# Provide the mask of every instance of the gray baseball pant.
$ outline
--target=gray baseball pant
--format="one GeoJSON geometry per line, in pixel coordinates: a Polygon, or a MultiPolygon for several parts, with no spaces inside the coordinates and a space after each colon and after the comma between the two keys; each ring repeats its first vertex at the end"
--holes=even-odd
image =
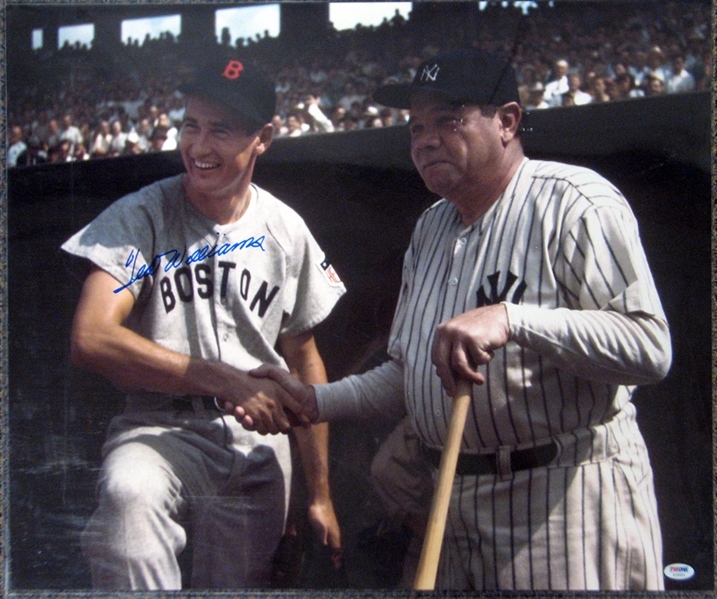
{"type": "Polygon", "coordinates": [[[104,457],[98,483],[99,505],[82,536],[83,550],[90,563],[93,588],[110,590],[175,590],[181,588],[181,573],[177,558],[187,546],[190,534],[193,554],[191,588],[265,588],[269,584],[273,557],[284,530],[290,485],[291,462],[288,438],[284,435],[262,436],[244,431],[233,418],[207,412],[195,404],[195,411],[163,411],[127,413],[113,420],[103,451],[104,457]]]}

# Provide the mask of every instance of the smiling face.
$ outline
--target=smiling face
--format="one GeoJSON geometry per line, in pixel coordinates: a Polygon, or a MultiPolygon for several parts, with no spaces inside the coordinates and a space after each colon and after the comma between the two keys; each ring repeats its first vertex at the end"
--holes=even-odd
{"type": "Polygon", "coordinates": [[[246,124],[227,107],[215,102],[198,97],[190,97],[186,106],[179,142],[179,147],[187,174],[186,178],[188,195],[195,204],[201,197],[206,196],[221,200],[229,200],[238,197],[242,200],[250,182],[256,158],[266,150],[270,144],[273,130],[270,124],[265,125],[256,133],[247,133],[246,124]]]}

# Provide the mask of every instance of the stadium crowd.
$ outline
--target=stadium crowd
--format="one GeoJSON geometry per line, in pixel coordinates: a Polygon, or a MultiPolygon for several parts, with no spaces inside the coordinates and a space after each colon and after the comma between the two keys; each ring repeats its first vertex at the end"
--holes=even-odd
{"type": "MultiPolygon", "coordinates": [[[[275,80],[279,100],[274,122],[277,135],[290,136],[401,124],[407,121],[407,112],[383,108],[372,101],[370,92],[383,82],[412,80],[417,64],[432,54],[462,45],[486,48],[510,58],[519,74],[523,108],[531,110],[709,89],[712,72],[711,4],[707,2],[542,3],[528,11],[491,3],[472,21],[461,11],[443,11],[434,19],[395,16],[376,27],[357,26],[354,30],[337,31],[331,26],[312,35],[310,47],[287,47],[285,36],[231,40],[228,31],[223,32],[216,46],[228,53],[240,48],[247,60],[254,61],[275,80]]],[[[181,40],[166,32],[157,39],[133,40],[100,49],[77,44],[27,53],[20,64],[12,65],[8,80],[8,128],[7,163],[9,167],[51,162],[94,159],[175,149],[183,111],[182,97],[175,91],[179,82],[190,73],[194,57],[181,40]]]]}

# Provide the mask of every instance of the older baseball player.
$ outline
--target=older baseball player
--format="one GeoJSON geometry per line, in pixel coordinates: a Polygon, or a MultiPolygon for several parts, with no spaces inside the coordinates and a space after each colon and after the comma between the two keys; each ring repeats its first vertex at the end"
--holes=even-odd
{"type": "MultiPolygon", "coordinates": [[[[276,368],[264,367],[254,374],[282,380],[314,422],[357,416],[377,418],[406,411],[429,459],[437,465],[446,437],[451,401],[459,377],[473,382],[472,403],[463,437],[436,586],[448,589],[662,590],[661,539],[650,463],[631,399],[635,386],[664,378],[672,361],[669,331],[629,205],[617,189],[594,171],[564,164],[526,159],[520,139],[521,110],[514,71],[504,61],[479,51],[454,51],[425,61],[410,84],[386,85],[375,92],[377,102],[410,110],[411,157],[428,188],[443,197],[420,217],[405,257],[403,284],[388,345],[392,360],[366,374],[315,387],[297,384],[276,368]]],[[[234,413],[247,424],[250,420],[239,407],[234,413]]]]}
{"type": "MultiPolygon", "coordinates": [[[[289,438],[285,435],[265,435],[291,429],[277,398],[283,392],[277,384],[249,377],[246,371],[266,361],[287,368],[305,383],[326,383],[326,375],[311,330],[327,316],[345,289],[301,218],[285,204],[251,182],[255,161],[270,147],[275,99],[274,85],[248,64],[227,59],[206,68],[183,91],[188,93],[179,146],[187,173],[159,181],[117,201],[62,246],[65,251],[91,261],[93,268],[83,287],[72,330],[72,359],[77,364],[102,375],[128,392],[125,411],[111,422],[99,483],[99,505],[83,534],[83,546],[91,565],[93,587],[104,589],[181,589],[181,574],[177,559],[190,541],[193,553],[191,588],[262,588],[269,584],[273,556],[285,527],[291,471],[289,438]],[[225,404],[241,406],[254,417],[256,432],[248,432],[224,411],[225,404]]],[[[328,489],[327,429],[323,427],[297,436],[309,484],[309,518],[325,544],[340,547],[340,533],[328,489]]]]}

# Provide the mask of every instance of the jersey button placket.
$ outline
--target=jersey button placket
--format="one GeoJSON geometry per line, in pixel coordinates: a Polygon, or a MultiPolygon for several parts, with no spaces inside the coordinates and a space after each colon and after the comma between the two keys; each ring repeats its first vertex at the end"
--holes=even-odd
{"type": "Polygon", "coordinates": [[[456,301],[460,279],[460,274],[462,259],[462,254],[465,247],[465,238],[458,238],[453,243],[453,248],[449,268],[449,275],[447,281],[445,309],[444,317],[447,319],[453,316],[456,309],[456,301]]]}

